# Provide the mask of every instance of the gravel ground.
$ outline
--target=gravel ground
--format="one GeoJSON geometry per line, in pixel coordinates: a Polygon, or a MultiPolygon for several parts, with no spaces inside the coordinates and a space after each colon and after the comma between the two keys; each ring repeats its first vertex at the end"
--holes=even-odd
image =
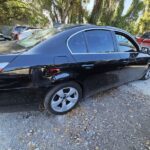
{"type": "MultiPolygon", "coordinates": [[[[103,93],[100,93],[92,97],[86,99],[81,102],[78,107],[71,112],[66,115],[61,116],[49,115],[44,112],[34,111],[6,113],[0,113],[0,150],[150,150],[150,91],[149,93],[150,85],[150,80],[148,81],[139,81],[128,84],[115,89],[110,90],[103,93]]],[[[20,99],[24,99],[21,96],[20,99]]]]}

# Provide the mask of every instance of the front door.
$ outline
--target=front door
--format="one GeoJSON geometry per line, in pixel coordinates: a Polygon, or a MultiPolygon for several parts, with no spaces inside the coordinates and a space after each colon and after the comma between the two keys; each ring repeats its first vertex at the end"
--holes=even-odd
{"type": "Polygon", "coordinates": [[[79,80],[83,83],[85,91],[84,90],[85,95],[90,95],[97,91],[99,91],[104,90],[117,85],[120,81],[119,80],[119,75],[118,75],[120,67],[119,60],[120,62],[120,55],[115,51],[115,47],[113,41],[112,34],[110,31],[104,30],[99,30],[96,29],[92,30],[87,30],[83,32],[81,32],[77,34],[70,39],[69,44],[70,49],[72,52],[73,56],[77,62],[76,68],[78,72],[79,76],[78,75],[79,80]]]}
{"type": "Polygon", "coordinates": [[[132,38],[127,35],[122,33],[116,32],[115,35],[118,47],[118,52],[120,55],[121,59],[120,64],[121,64],[120,73],[120,81],[123,83],[127,83],[127,82],[140,79],[144,74],[147,67],[147,62],[145,58],[147,55],[140,52],[139,49],[138,45],[136,44],[132,38]]]}

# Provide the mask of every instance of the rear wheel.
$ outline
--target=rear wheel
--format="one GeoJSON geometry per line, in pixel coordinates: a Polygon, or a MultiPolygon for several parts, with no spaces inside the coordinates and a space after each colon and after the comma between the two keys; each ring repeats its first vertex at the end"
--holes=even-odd
{"type": "Polygon", "coordinates": [[[78,102],[82,97],[82,90],[80,86],[75,82],[69,82],[67,83],[63,83],[56,86],[48,92],[45,98],[44,102],[44,106],[48,112],[50,112],[54,114],[64,114],[68,112],[74,108],[77,104],[78,102]]]}
{"type": "Polygon", "coordinates": [[[145,74],[142,79],[145,80],[146,80],[150,79],[150,66],[149,66],[145,74]]]}

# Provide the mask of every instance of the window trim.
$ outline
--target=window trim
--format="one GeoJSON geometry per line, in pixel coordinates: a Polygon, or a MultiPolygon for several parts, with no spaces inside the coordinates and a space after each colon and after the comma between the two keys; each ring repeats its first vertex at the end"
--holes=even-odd
{"type": "Polygon", "coordinates": [[[131,39],[132,39],[132,40],[135,44],[138,50],[137,52],[138,52],[140,51],[140,47],[136,41],[132,38],[130,34],[126,33],[125,31],[121,31],[115,30],[112,28],[113,29],[108,29],[101,27],[96,27],[98,28],[94,27],[96,28],[91,28],[83,29],[74,33],[68,37],[67,42],[66,40],[67,47],[72,55],[82,55],[97,54],[116,54],[116,52],[119,53],[126,53],[124,52],[120,52],[117,45],[117,40],[115,34],[115,33],[119,33],[127,36],[131,39]],[[115,47],[115,52],[105,53],[73,53],[69,46],[69,41],[72,37],[81,32],[84,32],[89,30],[107,30],[111,32],[113,36],[112,39],[113,37],[114,49],[115,47]]]}
{"type": "MultiPolygon", "coordinates": [[[[113,34],[114,30],[113,29],[99,28],[87,28],[89,29],[84,29],[76,32],[74,33],[70,36],[69,37],[67,40],[66,45],[67,43],[67,47],[72,55],[84,55],[87,54],[85,55],[96,54],[116,54],[116,52],[119,52],[117,48],[116,42],[114,38],[114,32],[113,34]],[[88,51],[86,37],[85,37],[85,41],[87,50],[87,53],[73,53],[70,47],[69,46],[69,40],[76,35],[82,32],[83,35],[85,36],[85,33],[86,31],[90,31],[91,30],[105,30],[110,32],[111,34],[111,35],[113,42],[114,48],[114,52],[104,53],[88,53],[88,51]]],[[[121,51],[120,53],[122,53],[121,51]]]]}
{"type": "MultiPolygon", "coordinates": [[[[112,33],[113,29],[99,28],[87,28],[89,29],[84,29],[76,32],[70,36],[67,40],[67,47],[72,55],[78,55],[82,54],[82,55],[97,54],[112,54],[117,52],[116,49],[115,42],[114,44],[114,39],[112,35],[112,33]],[[84,37],[85,35],[84,31],[85,32],[86,31],[90,31],[91,30],[105,30],[110,32],[112,37],[114,48],[114,52],[104,53],[88,53],[88,49],[87,48],[87,53],[73,53],[70,47],[69,46],[69,40],[73,37],[79,33],[83,32],[84,37]]],[[[87,43],[86,40],[85,38],[85,43],[87,43]]],[[[87,47],[87,44],[86,45],[87,47]]]]}

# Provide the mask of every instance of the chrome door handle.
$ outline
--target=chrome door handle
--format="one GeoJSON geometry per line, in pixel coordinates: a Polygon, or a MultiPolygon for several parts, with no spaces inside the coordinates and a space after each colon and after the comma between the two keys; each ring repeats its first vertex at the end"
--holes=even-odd
{"type": "Polygon", "coordinates": [[[83,68],[85,68],[89,69],[95,66],[93,65],[95,64],[85,64],[81,65],[83,68]]]}
{"type": "Polygon", "coordinates": [[[130,62],[128,61],[121,61],[126,64],[130,62]]]}

